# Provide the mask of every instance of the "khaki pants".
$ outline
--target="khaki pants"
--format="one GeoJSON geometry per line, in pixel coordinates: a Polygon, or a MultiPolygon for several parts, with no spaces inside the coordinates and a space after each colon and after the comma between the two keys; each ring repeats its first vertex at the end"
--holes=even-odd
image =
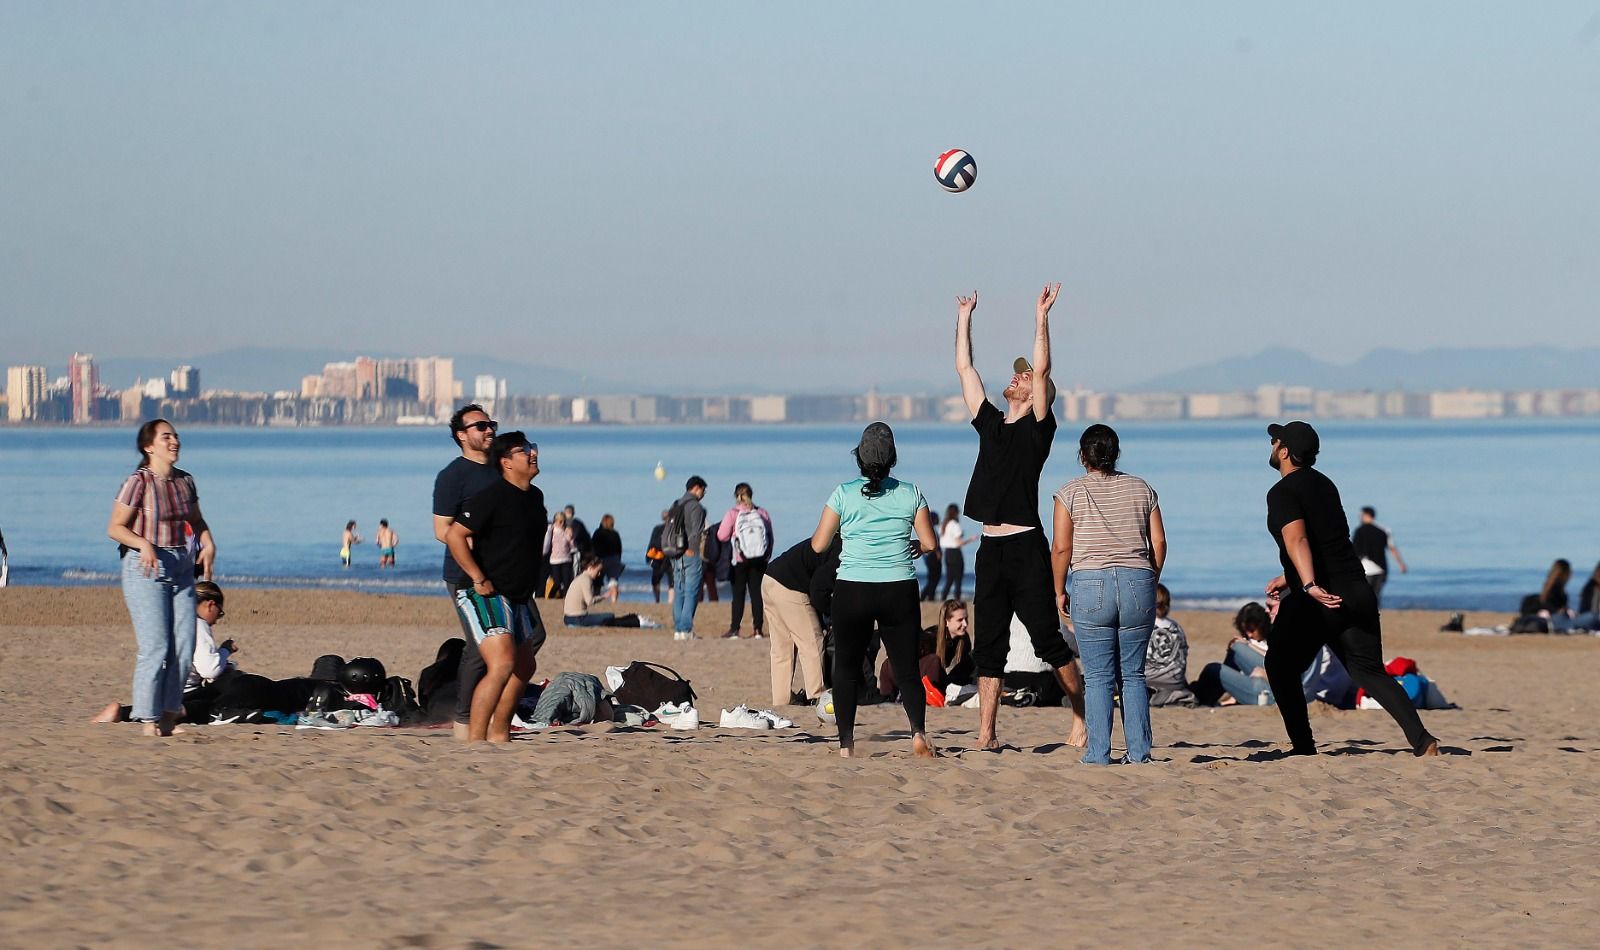
{"type": "Polygon", "coordinates": [[[774,706],[789,704],[795,657],[797,651],[807,697],[814,700],[824,691],[823,662],[823,636],[820,621],[810,602],[808,594],[788,589],[768,575],[762,581],[761,590],[765,604],[766,624],[764,632],[771,642],[772,693],[774,706]]]}

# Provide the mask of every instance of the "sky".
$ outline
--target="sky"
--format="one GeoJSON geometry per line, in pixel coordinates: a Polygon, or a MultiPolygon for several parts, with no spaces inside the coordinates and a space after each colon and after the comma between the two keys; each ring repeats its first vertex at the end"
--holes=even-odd
{"type": "Polygon", "coordinates": [[[1379,346],[1600,345],[1600,2],[1343,4],[777,3],[88,3],[12,0],[0,5],[0,361],[62,364],[74,349],[109,357],[189,357],[238,346],[333,347],[358,352],[481,353],[585,369],[653,391],[694,391],[712,381],[792,390],[950,376],[955,294],[979,290],[974,335],[979,371],[998,378],[1031,341],[1033,298],[1046,280],[1065,284],[1053,320],[1058,380],[1104,387],[1278,345],[1343,362],[1379,346]],[[977,159],[977,184],[954,196],[933,182],[933,158],[957,146],[977,159]]]}

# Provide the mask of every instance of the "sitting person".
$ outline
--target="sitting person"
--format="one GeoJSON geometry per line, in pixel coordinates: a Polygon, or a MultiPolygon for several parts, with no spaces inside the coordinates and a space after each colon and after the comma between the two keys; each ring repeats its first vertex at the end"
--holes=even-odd
{"type": "MultiPolygon", "coordinates": [[[[944,685],[944,669],[935,648],[937,635],[935,626],[923,629],[918,639],[919,673],[923,680],[932,684],[933,688],[942,692],[944,685]]],[[[897,683],[890,660],[886,656],[878,673],[878,691],[885,701],[898,701],[901,685],[897,683]]],[[[914,688],[923,688],[923,683],[918,683],[914,688]]]]}
{"type": "Polygon", "coordinates": [[[634,613],[619,615],[608,612],[592,612],[591,607],[600,598],[596,591],[600,582],[604,562],[591,554],[582,560],[580,570],[568,586],[564,602],[564,624],[570,627],[596,627],[601,626],[634,628],[659,626],[653,622],[634,613]]]}
{"type": "Polygon", "coordinates": [[[1154,706],[1178,705],[1191,707],[1197,704],[1197,699],[1190,689],[1187,678],[1187,664],[1188,646],[1185,631],[1170,615],[1171,599],[1170,593],[1164,585],[1157,583],[1155,598],[1155,621],[1146,653],[1146,683],[1151,695],[1150,704],[1154,706]]]}
{"type": "MultiPolygon", "coordinates": [[[[1009,628],[1010,638],[1003,680],[1002,704],[1025,706],[1031,705],[1057,707],[1063,704],[1067,697],[1059,682],[1055,669],[1038,656],[1027,628],[1018,616],[1013,614],[1009,628]]],[[[1075,631],[1070,619],[1063,619],[1060,628],[1061,637],[1066,640],[1074,655],[1078,653],[1075,631]]]]}
{"type": "MultiPolygon", "coordinates": [[[[184,701],[185,713],[178,721],[192,723],[207,721],[200,713],[208,710],[222,683],[238,672],[234,658],[240,649],[231,638],[219,645],[215,642],[212,628],[223,620],[225,595],[218,585],[209,581],[197,581],[194,586],[196,603],[196,631],[194,651],[186,680],[184,701]]],[[[131,712],[131,706],[113,702],[106,707],[90,721],[98,723],[126,721],[131,712]]]]}
{"type": "Polygon", "coordinates": [[[942,684],[969,687],[975,682],[975,669],[971,654],[972,646],[967,606],[963,600],[945,600],[941,608],[940,618],[935,634],[934,652],[939,657],[942,674],[942,684]]]}
{"type": "Polygon", "coordinates": [[[1199,703],[1206,705],[1273,705],[1273,700],[1264,665],[1267,646],[1265,638],[1270,622],[1268,610],[1257,602],[1250,602],[1239,610],[1232,623],[1238,635],[1230,641],[1224,661],[1206,665],[1191,688],[1199,703]]]}
{"type": "Polygon", "coordinates": [[[1577,630],[1600,631],[1600,564],[1597,564],[1592,575],[1585,583],[1581,590],[1577,609],[1578,613],[1572,620],[1571,629],[1577,630]]]}

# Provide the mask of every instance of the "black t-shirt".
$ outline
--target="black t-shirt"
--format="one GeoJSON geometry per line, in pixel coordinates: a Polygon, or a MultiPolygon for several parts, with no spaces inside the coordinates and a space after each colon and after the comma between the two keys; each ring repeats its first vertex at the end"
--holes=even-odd
{"type": "Polygon", "coordinates": [[[455,521],[472,530],[473,555],[497,592],[515,600],[525,600],[533,595],[542,576],[543,541],[548,517],[541,489],[531,486],[525,492],[502,478],[492,486],[467,500],[455,521]]]}
{"type": "Polygon", "coordinates": [[[826,552],[818,554],[812,549],[809,537],[793,546],[769,562],[767,573],[777,583],[789,590],[809,594],[814,610],[825,616],[830,613],[832,592],[835,582],[842,542],[837,534],[826,552]]]}
{"type": "Polygon", "coordinates": [[[1356,528],[1352,537],[1352,544],[1358,558],[1365,558],[1374,562],[1386,572],[1387,568],[1386,550],[1389,542],[1388,533],[1378,525],[1363,523],[1356,528]]]}
{"type": "Polygon", "coordinates": [[[1337,583],[1352,581],[1365,585],[1365,575],[1351,543],[1348,523],[1337,488],[1331,480],[1314,468],[1301,468],[1279,480],[1269,491],[1267,497],[1267,528],[1277,544],[1285,576],[1292,588],[1298,590],[1303,586],[1284,545],[1282,533],[1284,525],[1304,520],[1316,581],[1334,591],[1337,583]]]}
{"type": "MultiPolygon", "coordinates": [[[[433,495],[433,514],[455,520],[467,499],[503,480],[498,466],[474,462],[464,457],[458,457],[437,474],[433,495]]],[[[471,581],[452,558],[447,548],[444,555],[443,580],[458,586],[467,586],[471,581]]]]}
{"type": "Polygon", "coordinates": [[[971,422],[980,437],[978,455],[964,505],[964,515],[985,524],[1010,524],[1042,528],[1039,510],[1039,479],[1050,452],[1057,425],[1052,409],[1040,422],[1031,411],[1013,423],[1006,423],[1003,415],[993,404],[986,401],[971,422]]]}
{"type": "Polygon", "coordinates": [[[619,532],[601,527],[594,532],[592,537],[593,553],[595,557],[604,558],[621,556],[623,547],[619,532]]]}

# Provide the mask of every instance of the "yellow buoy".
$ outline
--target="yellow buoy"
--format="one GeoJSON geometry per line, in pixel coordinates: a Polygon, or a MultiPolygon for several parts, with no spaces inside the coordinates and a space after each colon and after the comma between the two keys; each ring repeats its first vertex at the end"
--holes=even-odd
{"type": "Polygon", "coordinates": [[[658,462],[654,470],[654,476],[657,481],[661,481],[665,479],[667,472],[662,462],[658,461],[658,462]]]}

